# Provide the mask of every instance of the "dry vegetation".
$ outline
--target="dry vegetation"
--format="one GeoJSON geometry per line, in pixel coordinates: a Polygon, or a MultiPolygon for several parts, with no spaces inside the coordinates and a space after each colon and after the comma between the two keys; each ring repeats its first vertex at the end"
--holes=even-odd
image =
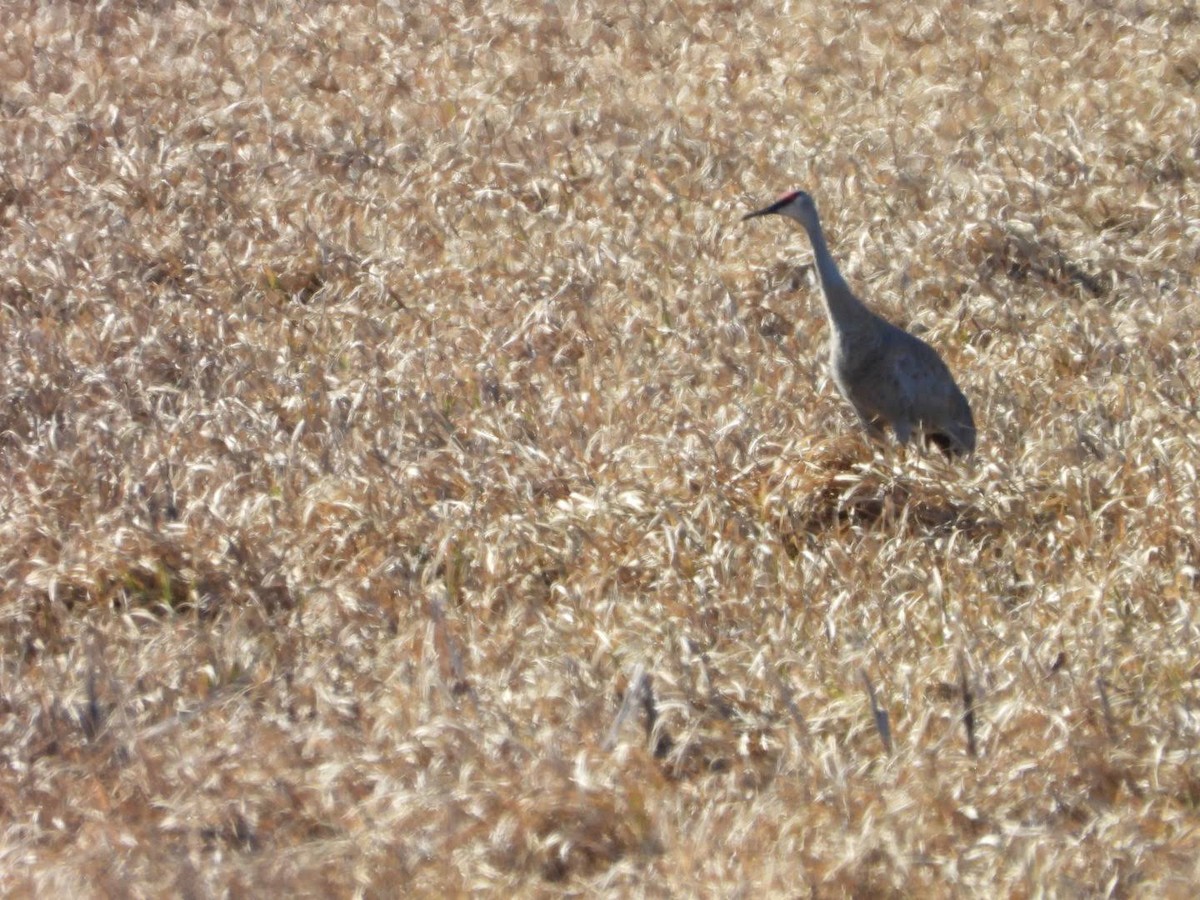
{"type": "Polygon", "coordinates": [[[1192,895],[1200,878],[1200,502],[1197,412],[1200,257],[1200,24],[1189,2],[944,2],[929,11],[886,3],[580,2],[316,3],[28,2],[0,5],[0,887],[8,894],[187,895],[576,892],[663,895],[1192,895]],[[847,278],[882,312],[939,346],[975,407],[981,450],[966,464],[868,443],[824,373],[825,326],[799,229],[741,225],[739,215],[798,185],[814,191],[847,278]]]}

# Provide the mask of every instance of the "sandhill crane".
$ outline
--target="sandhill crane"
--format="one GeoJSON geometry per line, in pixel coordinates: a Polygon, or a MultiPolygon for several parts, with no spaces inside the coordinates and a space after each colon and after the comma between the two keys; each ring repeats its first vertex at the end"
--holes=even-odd
{"type": "Polygon", "coordinates": [[[976,432],[970,407],[938,353],[925,342],[873,313],[849,288],[827,247],[813,199],[805,191],[792,191],[768,206],[744,216],[743,220],[774,213],[789,217],[803,225],[811,242],[831,330],[829,367],[840,392],[849,400],[863,424],[873,436],[881,436],[883,423],[891,426],[900,445],[906,444],[915,429],[950,456],[974,452],[976,432]]]}

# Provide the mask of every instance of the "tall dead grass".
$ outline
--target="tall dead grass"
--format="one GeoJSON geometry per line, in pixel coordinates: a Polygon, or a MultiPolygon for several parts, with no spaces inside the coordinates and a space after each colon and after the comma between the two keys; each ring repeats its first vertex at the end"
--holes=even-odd
{"type": "Polygon", "coordinates": [[[1197,883],[1200,725],[1197,356],[1200,25],[1191,6],[1152,2],[871,4],[589,3],[114,3],[5,3],[0,22],[0,886],[14,894],[468,893],[1004,895],[1191,895],[1197,883]],[[739,226],[740,212],[796,185],[814,191],[848,278],[885,315],[922,333],[945,354],[977,411],[981,450],[962,466],[865,442],[823,372],[825,327],[800,235],[739,226]]]}

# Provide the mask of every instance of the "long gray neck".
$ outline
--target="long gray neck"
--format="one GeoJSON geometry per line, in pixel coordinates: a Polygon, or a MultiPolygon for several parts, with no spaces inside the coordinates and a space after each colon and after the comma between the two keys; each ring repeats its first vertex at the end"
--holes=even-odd
{"type": "Polygon", "coordinates": [[[857,331],[870,324],[875,317],[853,293],[841,274],[830,252],[818,219],[811,222],[801,222],[808,234],[813,249],[816,266],[826,303],[826,310],[832,327],[839,331],[857,331]]]}

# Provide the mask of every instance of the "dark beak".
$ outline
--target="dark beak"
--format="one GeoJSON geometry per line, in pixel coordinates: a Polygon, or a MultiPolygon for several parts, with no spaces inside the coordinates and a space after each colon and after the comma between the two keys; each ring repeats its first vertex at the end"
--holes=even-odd
{"type": "Polygon", "coordinates": [[[790,197],[785,197],[768,206],[753,212],[747,214],[742,217],[742,221],[757,217],[775,213],[787,203],[790,197]]]}

